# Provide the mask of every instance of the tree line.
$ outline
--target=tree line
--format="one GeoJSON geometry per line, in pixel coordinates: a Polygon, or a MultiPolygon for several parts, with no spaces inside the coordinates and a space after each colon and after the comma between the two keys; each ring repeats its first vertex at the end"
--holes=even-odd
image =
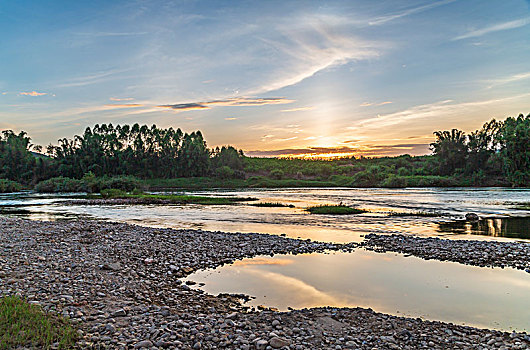
{"type": "Polygon", "coordinates": [[[479,177],[503,174],[513,186],[528,186],[530,182],[530,114],[525,116],[521,114],[516,118],[510,117],[503,121],[492,120],[484,124],[482,128],[467,135],[462,130],[454,129],[447,131],[438,131],[434,132],[436,140],[431,144],[431,148],[438,161],[438,175],[449,175],[457,173],[479,177]]]}
{"type": "Polygon", "coordinates": [[[142,125],[121,125],[103,124],[86,128],[83,134],[59,140],[58,145],[48,145],[43,152],[42,147],[33,145],[29,136],[23,131],[17,134],[10,130],[3,131],[0,137],[0,178],[30,184],[58,176],[79,179],[88,175],[97,177],[126,175],[144,179],[167,179],[205,176],[226,179],[240,179],[264,176],[278,180],[287,178],[325,180],[333,179],[349,186],[398,186],[452,184],[448,177],[470,179],[467,183],[478,185],[491,184],[491,179],[501,179],[493,184],[520,186],[528,186],[530,182],[530,115],[521,115],[501,121],[491,120],[480,129],[466,135],[462,130],[434,131],[435,141],[430,145],[434,155],[418,157],[402,157],[371,159],[354,158],[331,161],[291,160],[270,160],[245,157],[243,153],[230,146],[209,149],[200,131],[184,133],[179,129],[142,125]]]}

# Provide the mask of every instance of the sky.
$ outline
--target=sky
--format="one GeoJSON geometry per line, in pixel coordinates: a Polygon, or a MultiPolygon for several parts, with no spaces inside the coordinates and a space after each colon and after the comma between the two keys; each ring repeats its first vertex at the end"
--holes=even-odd
{"type": "Polygon", "coordinates": [[[0,128],[28,132],[35,144],[47,145],[83,132],[85,128],[99,123],[128,124],[136,123],[178,128],[186,132],[201,130],[210,147],[230,144],[254,156],[349,154],[371,156],[428,154],[434,131],[456,128],[469,132],[478,129],[488,120],[530,113],[530,0],[430,0],[264,1],[30,1],[0,1],[0,128]]]}

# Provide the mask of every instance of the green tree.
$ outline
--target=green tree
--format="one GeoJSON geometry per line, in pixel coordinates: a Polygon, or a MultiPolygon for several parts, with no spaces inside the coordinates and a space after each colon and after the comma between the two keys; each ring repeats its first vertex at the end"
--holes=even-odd
{"type": "Polygon", "coordinates": [[[500,152],[503,162],[503,168],[508,179],[514,186],[524,186],[526,187],[530,185],[530,114],[525,117],[522,113],[516,118],[510,117],[505,120],[497,135],[501,148],[500,152]]]}
{"type": "Polygon", "coordinates": [[[454,173],[456,169],[463,168],[465,164],[468,148],[466,141],[465,133],[457,129],[453,129],[450,131],[435,131],[434,134],[436,138],[435,142],[431,144],[431,148],[439,161],[439,173],[445,175],[454,173]]]}

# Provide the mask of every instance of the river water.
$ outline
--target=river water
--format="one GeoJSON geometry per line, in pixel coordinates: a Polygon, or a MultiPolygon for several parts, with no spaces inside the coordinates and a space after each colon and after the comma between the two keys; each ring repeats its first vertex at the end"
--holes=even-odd
{"type": "MultiPolygon", "coordinates": [[[[66,205],[63,201],[72,199],[72,195],[45,195],[26,193],[0,195],[0,214],[42,220],[67,220],[78,217],[105,219],[156,227],[189,228],[230,232],[258,232],[285,235],[289,237],[336,242],[361,241],[363,235],[369,233],[389,234],[400,233],[459,239],[517,240],[530,243],[530,211],[515,208],[530,201],[530,189],[475,188],[369,189],[319,189],[220,190],[184,192],[197,195],[255,197],[261,202],[279,202],[296,206],[275,208],[255,207],[245,203],[229,206],[175,205],[98,206],[66,205]],[[307,206],[340,203],[367,209],[367,214],[339,216],[309,214],[304,210],[307,206]],[[419,212],[438,213],[440,217],[388,216],[389,212],[419,212]],[[482,219],[472,224],[464,220],[464,215],[470,212],[477,213],[482,219]]],[[[206,285],[200,287],[210,293],[244,293],[255,297],[249,305],[264,305],[281,309],[321,306],[361,306],[388,313],[498,329],[529,331],[530,324],[530,273],[508,269],[472,267],[450,262],[428,261],[391,253],[382,254],[358,250],[352,253],[292,255],[248,259],[210,271],[200,271],[187,278],[206,285]]]]}

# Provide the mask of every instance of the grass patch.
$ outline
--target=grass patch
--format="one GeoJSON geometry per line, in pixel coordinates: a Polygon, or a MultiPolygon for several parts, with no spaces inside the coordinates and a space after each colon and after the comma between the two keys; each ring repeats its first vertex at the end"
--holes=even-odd
{"type": "Polygon", "coordinates": [[[438,217],[442,216],[442,214],[437,212],[419,211],[411,212],[396,212],[392,211],[388,213],[388,216],[395,216],[406,217],[410,216],[425,217],[438,217]]]}
{"type": "Polygon", "coordinates": [[[518,203],[516,206],[512,207],[513,209],[522,210],[530,210],[530,202],[525,202],[527,203],[518,203]]]}
{"type": "Polygon", "coordinates": [[[305,209],[312,214],[322,214],[339,215],[358,214],[363,213],[368,211],[365,210],[351,207],[340,204],[338,205],[326,205],[312,206],[305,209]]]}
{"type": "Polygon", "coordinates": [[[166,194],[148,194],[135,191],[131,193],[127,193],[121,190],[113,189],[101,191],[101,196],[106,199],[136,199],[142,202],[155,204],[158,202],[168,202],[172,204],[190,204],[213,205],[228,205],[241,202],[258,200],[256,198],[248,197],[217,197],[184,195],[166,194]]]}
{"type": "Polygon", "coordinates": [[[58,344],[58,349],[69,349],[74,348],[77,338],[77,333],[71,326],[67,320],[53,314],[43,312],[39,306],[32,305],[17,297],[11,296],[0,298],[0,350],[11,349],[19,347],[29,347],[41,349],[51,349],[53,344],[58,344]]]}
{"type": "Polygon", "coordinates": [[[286,204],[278,202],[259,202],[261,203],[256,203],[250,204],[251,206],[260,207],[285,207],[294,208],[295,206],[291,204],[286,204]]]}

